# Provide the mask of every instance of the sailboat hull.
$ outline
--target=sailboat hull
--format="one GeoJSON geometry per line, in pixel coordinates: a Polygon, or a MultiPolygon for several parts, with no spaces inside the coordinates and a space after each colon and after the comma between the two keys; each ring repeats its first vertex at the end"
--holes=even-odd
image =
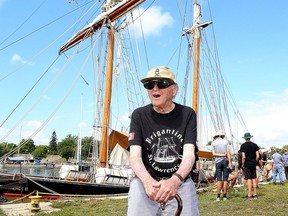
{"type": "Polygon", "coordinates": [[[7,180],[0,185],[0,193],[12,196],[13,194],[19,196],[19,194],[24,196],[31,193],[38,191],[40,195],[43,194],[48,195],[51,200],[51,196],[55,198],[74,196],[80,196],[103,195],[123,194],[128,193],[129,189],[129,185],[120,185],[100,184],[87,182],[75,181],[64,180],[52,178],[45,178],[39,177],[31,176],[26,178],[24,177],[20,179],[12,181],[13,180],[7,180]]]}

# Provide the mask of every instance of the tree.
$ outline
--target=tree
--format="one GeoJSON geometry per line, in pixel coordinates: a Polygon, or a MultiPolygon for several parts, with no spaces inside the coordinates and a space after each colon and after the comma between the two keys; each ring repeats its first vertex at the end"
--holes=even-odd
{"type": "Polygon", "coordinates": [[[82,147],[81,155],[81,159],[86,160],[92,152],[93,137],[89,136],[91,137],[85,137],[83,138],[81,143],[82,147]]]}
{"type": "Polygon", "coordinates": [[[23,154],[31,154],[35,149],[36,148],[33,140],[31,139],[22,139],[22,140],[19,144],[21,147],[19,152],[23,154]]]}
{"type": "Polygon", "coordinates": [[[57,136],[55,131],[53,131],[53,132],[50,139],[49,146],[49,154],[54,155],[52,154],[57,154],[57,136]]]}
{"type": "Polygon", "coordinates": [[[285,146],[282,146],[280,153],[281,154],[283,155],[285,153],[285,149],[288,149],[288,145],[283,145],[285,146]]]}
{"type": "Polygon", "coordinates": [[[61,157],[66,159],[68,161],[69,158],[74,156],[76,151],[77,141],[77,136],[72,136],[70,133],[66,138],[62,139],[62,141],[58,143],[57,148],[58,153],[61,157]]]}
{"type": "Polygon", "coordinates": [[[41,146],[36,146],[35,150],[32,152],[32,155],[35,157],[45,158],[47,155],[49,151],[49,147],[46,145],[39,145],[41,146]]]}
{"type": "Polygon", "coordinates": [[[4,142],[0,144],[0,156],[2,156],[6,154],[17,147],[17,145],[13,143],[4,142]]]}

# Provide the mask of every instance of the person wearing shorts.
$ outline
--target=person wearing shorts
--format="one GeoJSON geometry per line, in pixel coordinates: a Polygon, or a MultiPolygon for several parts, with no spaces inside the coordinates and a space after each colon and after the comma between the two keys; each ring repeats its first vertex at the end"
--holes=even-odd
{"type": "Polygon", "coordinates": [[[231,168],[231,157],[229,148],[228,141],[224,139],[225,136],[223,132],[216,132],[215,136],[212,138],[214,139],[211,145],[212,145],[212,153],[214,157],[215,161],[216,171],[216,175],[215,173],[217,184],[217,194],[216,201],[220,201],[221,199],[220,200],[221,191],[223,191],[223,201],[227,200],[227,196],[228,182],[229,172],[228,168],[231,168]]]}
{"type": "Polygon", "coordinates": [[[260,158],[259,153],[259,149],[258,145],[250,141],[253,136],[248,132],[246,133],[245,133],[243,138],[247,141],[241,145],[240,150],[242,153],[242,167],[244,174],[244,178],[247,182],[247,196],[245,196],[249,199],[253,199],[251,198],[257,199],[257,179],[256,168],[259,158],[260,158]],[[252,185],[253,187],[253,196],[252,193],[252,185]]]}

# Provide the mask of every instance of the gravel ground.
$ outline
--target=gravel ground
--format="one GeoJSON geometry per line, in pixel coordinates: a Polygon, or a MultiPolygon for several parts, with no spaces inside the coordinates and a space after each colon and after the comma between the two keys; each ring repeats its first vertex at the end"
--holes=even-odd
{"type": "MultiPolygon", "coordinates": [[[[32,213],[30,209],[30,203],[21,203],[17,204],[2,204],[0,205],[0,209],[4,212],[5,216],[30,216],[35,214],[36,213],[32,213]]],[[[41,208],[39,212],[47,213],[60,210],[61,209],[52,208],[51,206],[51,202],[41,202],[39,205],[40,209],[41,208]]]]}

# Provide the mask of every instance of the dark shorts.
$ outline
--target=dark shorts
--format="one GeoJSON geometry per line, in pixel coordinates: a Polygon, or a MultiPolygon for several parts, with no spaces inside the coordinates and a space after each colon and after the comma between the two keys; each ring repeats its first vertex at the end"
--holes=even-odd
{"type": "Polygon", "coordinates": [[[229,173],[228,168],[227,170],[228,162],[229,161],[223,160],[217,163],[216,164],[216,180],[219,181],[228,181],[229,173]]]}
{"type": "Polygon", "coordinates": [[[243,170],[244,174],[244,178],[245,180],[250,179],[255,179],[257,178],[256,171],[256,166],[254,167],[244,167],[243,170]]]}

